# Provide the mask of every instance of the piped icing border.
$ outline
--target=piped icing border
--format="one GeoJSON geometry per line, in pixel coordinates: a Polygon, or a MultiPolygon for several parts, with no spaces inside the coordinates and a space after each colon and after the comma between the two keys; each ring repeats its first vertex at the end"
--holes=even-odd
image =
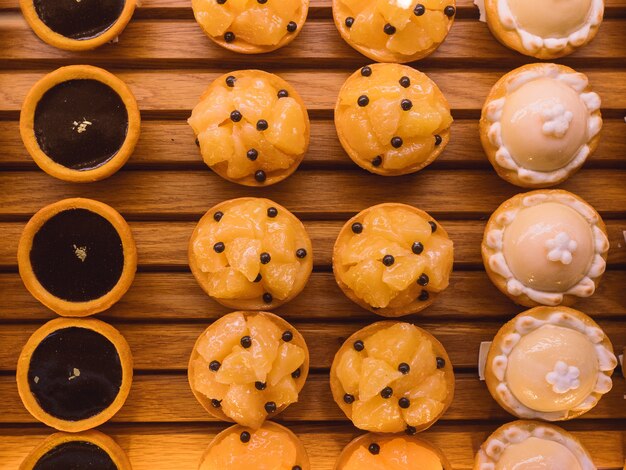
{"type": "Polygon", "coordinates": [[[544,38],[531,33],[520,26],[509,6],[508,0],[498,0],[497,4],[498,18],[504,29],[510,31],[515,31],[519,36],[521,41],[522,47],[532,54],[535,54],[544,48],[553,53],[557,53],[564,50],[569,47],[579,47],[585,44],[592,33],[592,28],[599,26],[602,21],[604,12],[604,0],[591,0],[590,10],[585,23],[582,27],[565,37],[559,38],[550,37],[544,38]]]}
{"type": "MultiPolygon", "coordinates": [[[[590,326],[582,319],[560,309],[555,309],[554,313],[548,315],[546,319],[537,318],[531,314],[521,314],[514,321],[513,331],[504,336],[497,344],[492,344],[492,348],[499,347],[500,351],[487,365],[491,370],[498,382],[495,392],[505,405],[515,412],[518,417],[535,419],[539,418],[549,421],[569,419],[571,413],[583,413],[594,407],[602,395],[608,393],[612,387],[612,380],[610,375],[617,365],[617,358],[609,348],[603,343],[606,339],[605,332],[594,324],[590,326]],[[505,380],[509,356],[522,337],[547,325],[557,326],[574,330],[585,335],[594,346],[598,360],[599,372],[593,391],[584,401],[572,409],[556,412],[538,412],[522,404],[514,395],[505,380]]],[[[574,387],[577,376],[565,382],[558,384],[574,387]]],[[[546,375],[547,381],[553,371],[546,375]]],[[[554,383],[559,382],[553,378],[554,383]]]]}
{"type": "Polygon", "coordinates": [[[553,192],[543,192],[539,191],[521,197],[521,203],[515,208],[502,212],[489,222],[484,243],[494,252],[489,255],[487,260],[488,266],[494,273],[504,278],[507,292],[514,296],[527,295],[532,301],[545,305],[555,306],[561,304],[565,295],[572,295],[578,297],[590,297],[595,291],[595,280],[603,274],[606,268],[606,261],[602,255],[609,250],[609,241],[603,230],[598,226],[601,220],[598,214],[588,204],[572,195],[561,191],[553,192]],[[594,257],[588,270],[579,282],[564,292],[548,292],[535,289],[525,285],[515,277],[509,267],[503,252],[504,231],[515,219],[518,213],[524,209],[549,202],[554,202],[570,207],[580,214],[591,226],[594,239],[594,257]],[[494,226],[498,228],[489,228],[494,226]]]}
{"type": "MultiPolygon", "coordinates": [[[[589,84],[588,79],[584,74],[573,71],[565,70],[557,64],[539,64],[535,67],[524,70],[507,79],[505,85],[506,95],[488,103],[485,107],[484,117],[488,125],[487,131],[489,142],[497,149],[495,153],[495,160],[498,165],[507,170],[515,171],[522,182],[533,184],[552,184],[563,180],[572,172],[582,166],[591,152],[589,142],[601,131],[603,122],[600,115],[595,113],[600,110],[601,100],[598,94],[594,92],[585,92],[589,84]],[[536,171],[527,169],[519,165],[504,144],[502,137],[501,119],[508,95],[518,90],[528,83],[541,78],[548,78],[556,80],[568,86],[578,93],[589,114],[587,121],[587,143],[580,148],[567,165],[559,169],[549,172],[536,171]]],[[[572,119],[567,110],[554,110],[555,114],[544,126],[543,132],[547,134],[562,137],[572,119]]]]}

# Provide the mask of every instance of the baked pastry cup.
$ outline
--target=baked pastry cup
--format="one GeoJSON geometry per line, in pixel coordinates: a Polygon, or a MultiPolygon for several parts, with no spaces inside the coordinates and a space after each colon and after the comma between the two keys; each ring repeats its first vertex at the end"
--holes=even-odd
{"type": "Polygon", "coordinates": [[[306,20],[309,6],[309,0],[260,0],[191,0],[195,18],[207,36],[218,45],[235,52],[247,54],[254,54],[270,52],[285,46],[295,39],[300,32],[306,20]]]}
{"type": "Polygon", "coordinates": [[[60,431],[80,432],[99,426],[115,415],[123,405],[130,390],[133,373],[133,362],[130,349],[125,339],[114,327],[95,319],[58,318],[47,323],[34,332],[25,345],[18,359],[16,378],[19,394],[25,407],[37,420],[60,431]]]}
{"type": "Polygon", "coordinates": [[[357,51],[375,61],[405,63],[421,59],[433,53],[445,39],[452,25],[456,13],[455,0],[333,0],[333,15],[336,26],[344,40],[357,51]]]}
{"type": "Polygon", "coordinates": [[[215,80],[203,94],[199,103],[193,110],[188,122],[193,129],[204,161],[217,174],[230,181],[247,186],[267,186],[283,180],[293,173],[301,162],[308,148],[310,135],[310,125],[307,110],[301,98],[293,87],[277,75],[257,70],[245,70],[226,74],[215,80]]]}
{"type": "Polygon", "coordinates": [[[133,15],[136,5],[136,0],[112,0],[92,2],[83,2],[71,0],[20,0],[20,6],[25,19],[29,25],[40,39],[55,47],[66,50],[77,51],[93,49],[116,39],[123,31],[133,15]]]}
{"type": "Polygon", "coordinates": [[[91,315],[108,309],[126,293],[133,281],[137,265],[137,251],[130,227],[119,213],[106,204],[91,199],[73,198],[59,201],[45,207],[36,213],[25,226],[18,245],[18,266],[20,275],[27,289],[36,299],[59,315],[79,317],[91,315]]]}
{"type": "Polygon", "coordinates": [[[80,468],[88,468],[124,470],[131,470],[131,465],[126,455],[116,442],[108,436],[97,431],[93,430],[76,433],[57,433],[48,437],[29,454],[20,466],[18,470],[34,470],[80,468]]]}
{"type": "Polygon", "coordinates": [[[335,124],[340,141],[344,149],[356,164],[373,173],[389,176],[402,175],[418,171],[433,162],[441,153],[449,141],[452,118],[447,100],[434,82],[424,74],[408,66],[397,64],[374,64],[357,70],[344,84],[339,94],[335,109],[335,124]]]}
{"type": "Polygon", "coordinates": [[[488,26],[494,36],[504,45],[525,55],[541,59],[554,59],[568,55],[591,41],[595,36],[602,21],[604,12],[604,0],[575,0],[567,2],[536,0],[484,0],[485,12],[488,26]]]}
{"type": "Polygon", "coordinates": [[[481,142],[490,162],[501,177],[511,183],[522,187],[535,188],[554,186],[564,181],[579,169],[597,148],[603,123],[600,110],[601,100],[592,90],[587,77],[566,66],[555,64],[538,63],[523,66],[505,75],[494,85],[483,107],[480,123],[481,142]]]}
{"type": "Polygon", "coordinates": [[[344,448],[337,461],[334,470],[362,470],[366,469],[387,470],[406,469],[435,470],[452,470],[451,465],[440,450],[428,442],[415,436],[399,435],[389,435],[369,433],[360,436],[353,440],[344,448]]]}
{"type": "Polygon", "coordinates": [[[492,470],[496,468],[526,468],[530,465],[535,468],[581,470],[597,470],[589,454],[576,437],[559,427],[550,424],[534,421],[519,420],[505,424],[492,433],[479,449],[475,459],[473,470],[492,470]]]}
{"type": "Polygon", "coordinates": [[[62,180],[74,182],[90,182],[104,179],[119,170],[126,162],[133,152],[140,134],[140,113],[135,99],[129,87],[114,75],[100,68],[84,65],[75,65],[60,68],[45,76],[34,85],[27,95],[20,114],[20,133],[26,149],[38,166],[48,174],[62,180]]]}
{"type": "Polygon", "coordinates": [[[297,436],[287,428],[272,422],[267,422],[257,429],[247,428],[240,425],[231,426],[217,435],[206,450],[201,460],[199,470],[237,470],[258,468],[269,469],[291,469],[310,470],[310,465],[306,450],[297,436]]]}
{"type": "Polygon", "coordinates": [[[444,228],[425,212],[412,206],[396,203],[385,203],[365,209],[347,222],[340,232],[333,249],[333,272],[338,285],[349,298],[363,308],[382,316],[397,317],[419,312],[433,303],[440,292],[448,286],[453,264],[453,244],[444,228]]]}
{"type": "Polygon", "coordinates": [[[605,225],[601,217],[591,206],[578,196],[563,190],[538,190],[517,195],[506,201],[492,214],[486,226],[482,246],[482,257],[488,275],[498,289],[518,304],[528,307],[543,305],[572,305],[579,298],[592,296],[606,267],[606,261],[609,244],[605,225]]]}
{"type": "Polygon", "coordinates": [[[259,310],[277,307],[291,300],[301,292],[308,280],[313,268],[313,258],[312,245],[303,225],[290,211],[270,200],[259,198],[240,198],[223,202],[210,209],[200,220],[191,237],[189,248],[189,263],[193,274],[204,291],[216,301],[229,308],[249,310],[259,310]]]}
{"type": "Polygon", "coordinates": [[[602,330],[590,317],[579,311],[566,307],[537,307],[521,313],[502,327],[492,342],[487,358],[485,374],[487,386],[494,399],[507,411],[519,418],[557,421],[573,419],[592,409],[603,395],[612,389],[611,375],[617,364],[611,342],[602,330]]]}
{"type": "Polygon", "coordinates": [[[233,312],[222,317],[207,328],[196,341],[188,366],[188,378],[193,393],[202,406],[213,416],[220,420],[233,422],[258,430],[268,417],[273,417],[298,400],[298,396],[307,378],[309,369],[309,352],[303,337],[294,327],[280,317],[267,312],[233,312]]]}
{"type": "Polygon", "coordinates": [[[396,433],[405,431],[409,435],[430,428],[446,411],[453,399],[455,382],[452,364],[442,344],[428,332],[410,323],[386,321],[375,323],[356,332],[345,341],[335,356],[330,373],[330,385],[334,400],[356,427],[368,431],[382,433],[396,433]]]}

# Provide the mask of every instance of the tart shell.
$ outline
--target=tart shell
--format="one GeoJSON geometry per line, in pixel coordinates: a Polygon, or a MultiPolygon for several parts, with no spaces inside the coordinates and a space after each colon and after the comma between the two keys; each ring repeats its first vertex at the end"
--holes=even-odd
{"type": "MultiPolygon", "coordinates": [[[[31,88],[24,101],[20,115],[20,133],[24,144],[28,152],[39,167],[51,176],[66,181],[83,183],[101,180],[110,176],[119,170],[127,161],[133,152],[139,138],[141,117],[136,100],[130,88],[119,78],[103,69],[87,65],[73,65],[60,68],[43,77],[31,88]],[[68,168],[56,162],[46,155],[37,142],[34,130],[34,122],[37,105],[48,90],[61,83],[77,79],[89,79],[98,81],[108,86],[119,95],[125,105],[128,116],[128,125],[126,139],[116,154],[107,162],[96,168],[82,171],[68,168]]],[[[26,0],[21,3],[33,3],[26,0]]]]}
{"type": "Polygon", "coordinates": [[[119,331],[107,323],[94,319],[80,319],[58,318],[48,322],[33,333],[22,350],[18,360],[16,376],[18,391],[24,405],[34,418],[49,426],[61,431],[74,433],[88,430],[103,424],[115,415],[123,405],[129,393],[133,377],[133,359],[129,345],[119,331]],[[60,419],[49,414],[41,407],[32,393],[28,381],[28,373],[32,355],[39,344],[49,335],[57,330],[73,327],[89,329],[100,334],[109,340],[116,348],[122,367],[122,381],[119,392],[112,404],[100,413],[86,419],[78,421],[69,421],[60,419]]]}
{"type": "Polygon", "coordinates": [[[44,305],[60,315],[70,317],[83,317],[104,311],[117,302],[127,291],[133,282],[137,266],[137,250],[131,230],[127,223],[115,209],[101,202],[89,199],[79,198],[60,200],[41,209],[27,223],[22,233],[18,247],[18,266],[20,275],[26,287],[31,294],[44,305]],[[77,208],[89,210],[105,218],[113,226],[120,236],[123,246],[124,266],[120,277],[116,285],[106,294],[99,298],[84,302],[75,302],[62,299],[52,294],[40,283],[35,274],[30,259],[30,253],[35,235],[49,219],[63,211],[77,208]]]}

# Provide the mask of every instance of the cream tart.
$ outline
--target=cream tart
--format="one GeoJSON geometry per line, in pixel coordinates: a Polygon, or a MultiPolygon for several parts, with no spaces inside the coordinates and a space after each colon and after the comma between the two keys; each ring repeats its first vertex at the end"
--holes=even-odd
{"type": "Polygon", "coordinates": [[[407,470],[411,469],[428,470],[452,470],[451,465],[441,451],[426,441],[413,436],[401,435],[389,435],[369,433],[358,437],[352,441],[344,448],[335,465],[334,470],[362,470],[366,469],[381,470],[407,470]]]}
{"type": "Polygon", "coordinates": [[[404,63],[422,59],[436,50],[446,37],[452,25],[456,13],[455,0],[333,0],[333,15],[336,26],[344,40],[356,50],[374,61],[404,63]]]}
{"type": "Polygon", "coordinates": [[[76,433],[57,433],[50,436],[34,449],[20,465],[19,470],[57,470],[61,469],[84,470],[96,469],[101,470],[131,470],[131,465],[125,453],[115,441],[106,435],[96,431],[92,430],[76,433]]]}
{"type": "Polygon", "coordinates": [[[592,296],[606,267],[606,261],[609,244],[605,225],[600,216],[591,206],[578,196],[563,190],[538,190],[517,195],[506,201],[492,214],[486,226],[482,246],[482,255],[487,274],[498,289],[518,304],[529,307],[544,305],[552,306],[573,304],[578,298],[592,296]]]}
{"type": "Polygon", "coordinates": [[[241,470],[245,469],[264,470],[310,470],[309,460],[305,448],[296,435],[287,428],[275,423],[267,422],[257,429],[248,428],[238,425],[233,426],[219,433],[213,440],[205,452],[200,463],[199,470],[241,470]]]}
{"type": "Polygon", "coordinates": [[[340,91],[335,110],[335,124],[340,141],[345,151],[356,164],[373,173],[388,176],[395,176],[416,172],[433,162],[441,153],[449,141],[452,118],[447,100],[434,82],[424,74],[408,66],[396,64],[374,64],[357,70],[344,84],[340,91]]]}
{"type": "Polygon", "coordinates": [[[337,283],[348,297],[362,307],[382,316],[396,317],[419,312],[433,303],[440,292],[448,286],[453,264],[453,245],[444,228],[425,212],[411,206],[395,203],[387,203],[371,207],[359,213],[344,225],[336,241],[333,252],[333,270],[337,283]]]}
{"type": "Polygon", "coordinates": [[[297,91],[284,80],[276,75],[257,70],[245,70],[226,74],[215,80],[204,93],[188,121],[194,131],[204,162],[219,175],[230,181],[248,186],[267,186],[281,181],[293,173],[300,164],[309,146],[310,126],[307,110],[297,91]]]}
{"type": "Polygon", "coordinates": [[[90,199],[74,198],[64,200],[48,205],[36,213],[25,226],[18,245],[18,265],[20,275],[26,287],[33,296],[48,308],[63,316],[88,316],[108,309],[126,293],[133,281],[137,264],[136,246],[129,226],[119,213],[106,204],[90,199]]]}
{"type": "Polygon", "coordinates": [[[611,342],[603,331],[590,317],[579,311],[565,307],[537,307],[521,313],[501,328],[492,343],[487,357],[485,375],[487,385],[491,394],[506,411],[520,418],[553,421],[566,420],[578,417],[593,408],[602,396],[612,389],[611,376],[617,365],[611,342]]]}
{"type": "Polygon", "coordinates": [[[356,427],[368,431],[382,433],[396,433],[404,431],[411,435],[428,428],[441,417],[452,402],[455,382],[452,364],[442,344],[428,332],[410,323],[387,321],[372,324],[356,332],[345,341],[335,356],[330,373],[330,385],[334,400],[356,427]]]}
{"type": "Polygon", "coordinates": [[[603,121],[600,113],[601,99],[592,89],[585,75],[563,65],[542,63],[525,65],[503,76],[493,87],[484,105],[480,122],[480,134],[483,147],[491,163],[502,178],[516,185],[529,188],[537,188],[553,186],[564,181],[579,169],[598,146],[603,121]]]}
{"type": "Polygon", "coordinates": [[[20,6],[25,19],[40,39],[53,46],[62,49],[77,51],[92,49],[114,40],[121,34],[133,15],[136,5],[136,0],[20,0],[20,6]]]}
{"type": "Polygon", "coordinates": [[[195,18],[207,36],[217,44],[225,48],[238,53],[251,54],[264,53],[276,50],[288,44],[295,39],[300,32],[306,20],[309,6],[309,0],[191,0],[195,18]]]}
{"type": "Polygon", "coordinates": [[[299,294],[307,283],[313,267],[312,245],[303,225],[290,211],[270,200],[258,198],[240,198],[223,202],[210,209],[198,223],[192,235],[189,246],[189,263],[193,274],[204,291],[216,301],[230,308],[252,310],[275,308],[289,301],[299,294]]]}
{"type": "Polygon", "coordinates": [[[505,424],[492,433],[481,446],[475,458],[473,470],[506,470],[510,469],[521,470],[548,469],[555,470],[597,470],[589,454],[576,437],[557,426],[540,422],[520,420],[505,424]]]}
{"type": "Polygon", "coordinates": [[[19,394],[26,409],[39,421],[58,430],[70,432],[80,432],[99,426],[114,416],[124,404],[131,386],[133,371],[133,362],[130,349],[124,337],[112,326],[95,319],[58,318],[47,323],[34,332],[25,345],[18,359],[16,378],[19,394]]]}
{"type": "Polygon", "coordinates": [[[568,55],[591,41],[595,36],[603,19],[604,0],[569,0],[565,2],[557,0],[484,0],[485,12],[488,25],[494,36],[504,45],[525,55],[541,59],[554,59],[568,55]]]}
{"type": "Polygon", "coordinates": [[[140,115],[136,101],[129,87],[114,75],[100,68],[84,65],[74,65],[60,68],[45,76],[34,85],[26,96],[20,115],[20,133],[26,149],[38,166],[51,176],[71,182],[89,182],[103,179],[118,171],[126,162],[134,150],[140,131],[140,115]]]}
{"type": "Polygon", "coordinates": [[[234,422],[257,430],[266,419],[273,417],[298,400],[298,396],[308,376],[309,364],[309,352],[303,337],[296,329],[280,317],[267,312],[233,312],[222,317],[207,328],[198,339],[191,354],[188,370],[188,378],[192,391],[203,407],[212,415],[221,420],[234,422]]]}

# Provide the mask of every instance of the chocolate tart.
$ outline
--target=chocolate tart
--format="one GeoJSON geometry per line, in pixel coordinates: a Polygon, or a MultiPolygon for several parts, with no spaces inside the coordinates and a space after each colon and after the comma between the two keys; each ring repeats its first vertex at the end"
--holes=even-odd
{"type": "Polygon", "coordinates": [[[126,162],[134,150],[140,131],[140,115],[135,98],[127,85],[117,77],[100,68],[84,65],[75,65],[60,68],[45,76],[32,87],[25,99],[20,116],[20,131],[25,147],[37,165],[48,174],[62,180],[74,182],[89,182],[104,179],[119,170],[126,162]]]}
{"type": "Polygon", "coordinates": [[[75,198],[64,200],[48,205],[36,213],[25,226],[18,247],[18,264],[20,275],[26,287],[33,296],[47,307],[61,315],[78,317],[91,315],[108,309],[124,295],[133,281],[137,264],[137,256],[135,244],[130,227],[119,213],[106,204],[90,199],[75,198]]]}
{"type": "Polygon", "coordinates": [[[453,264],[453,244],[444,228],[425,212],[412,206],[396,203],[386,203],[367,208],[348,221],[341,230],[334,246],[333,255],[333,270],[336,281],[347,297],[363,308],[384,317],[397,317],[419,312],[431,305],[440,293],[448,286],[453,264]]]}
{"type": "Polygon", "coordinates": [[[266,422],[262,427],[256,430],[238,425],[232,426],[218,434],[213,440],[203,455],[198,470],[251,470],[255,468],[266,468],[300,470],[310,470],[311,468],[306,450],[299,438],[287,428],[276,423],[266,422]]]}
{"type": "Polygon", "coordinates": [[[77,433],[57,433],[48,437],[27,456],[20,466],[19,470],[58,470],[62,469],[83,470],[131,470],[131,465],[126,455],[119,445],[111,437],[94,430],[77,433]]]}
{"type": "Polygon", "coordinates": [[[558,421],[573,419],[591,410],[612,387],[611,375],[618,364],[611,342],[604,332],[590,317],[579,311],[565,307],[537,307],[521,313],[503,326],[493,340],[487,357],[485,373],[486,383],[492,396],[505,410],[519,418],[558,421]]]}
{"type": "Polygon", "coordinates": [[[136,0],[20,0],[20,7],[27,22],[40,39],[57,48],[75,51],[93,49],[116,39],[122,32],[130,20],[136,7],[136,0]]]}
{"type": "Polygon", "coordinates": [[[288,210],[268,199],[256,198],[241,198],[225,201],[215,206],[206,213],[198,223],[190,239],[188,254],[191,271],[204,291],[220,304],[233,309],[256,310],[275,308],[291,300],[301,292],[307,283],[313,267],[313,253],[311,241],[302,223],[288,210]]]}
{"type": "Polygon", "coordinates": [[[59,318],[47,323],[34,332],[25,345],[18,360],[16,377],[19,394],[25,407],[37,420],[60,431],[77,432],[88,430],[104,423],[117,413],[124,403],[131,387],[133,372],[133,362],[130,349],[125,339],[114,327],[95,319],[81,319],[59,318]]]}
{"type": "Polygon", "coordinates": [[[309,0],[192,0],[192,6],[196,20],[208,37],[218,45],[234,52],[245,54],[255,54],[271,52],[292,42],[299,34],[306,20],[309,6],[309,0]]]}
{"type": "Polygon", "coordinates": [[[452,364],[443,345],[430,333],[412,324],[393,321],[376,322],[356,332],[345,341],[335,356],[330,370],[330,385],[333,397],[336,403],[357,428],[372,432],[385,433],[405,432],[411,435],[429,428],[444,414],[454,398],[455,380],[452,364]]]}
{"type": "Polygon", "coordinates": [[[196,398],[209,414],[223,421],[236,422],[241,425],[256,429],[260,427],[267,418],[273,418],[293,403],[298,402],[298,396],[304,385],[309,373],[309,352],[304,338],[294,327],[280,317],[268,312],[233,312],[222,317],[209,326],[200,336],[196,342],[189,361],[188,378],[190,386],[196,398]]]}
{"type": "Polygon", "coordinates": [[[534,468],[578,470],[593,470],[597,469],[587,451],[576,437],[559,427],[537,421],[528,421],[520,420],[505,424],[492,433],[482,445],[476,455],[473,470],[492,470],[496,468],[534,468]]]}
{"type": "Polygon", "coordinates": [[[452,470],[452,467],[440,449],[431,444],[427,441],[414,436],[404,435],[390,435],[370,433],[359,436],[351,441],[342,451],[335,465],[334,470],[364,470],[369,467],[378,470],[395,470],[399,468],[426,470],[452,470]]]}
{"type": "Polygon", "coordinates": [[[306,107],[301,97],[293,87],[279,76],[259,70],[245,70],[228,73],[218,78],[210,85],[194,108],[188,122],[193,129],[204,161],[212,170],[225,179],[246,186],[267,186],[281,181],[291,175],[299,166],[309,146],[310,134],[310,123],[306,107]]]}
{"type": "Polygon", "coordinates": [[[341,88],[335,108],[335,125],[339,139],[345,151],[356,164],[373,173],[386,176],[396,176],[417,172],[433,162],[442,152],[449,141],[452,118],[447,100],[434,82],[426,75],[406,65],[394,64],[372,64],[358,70],[349,77],[341,88]]]}

